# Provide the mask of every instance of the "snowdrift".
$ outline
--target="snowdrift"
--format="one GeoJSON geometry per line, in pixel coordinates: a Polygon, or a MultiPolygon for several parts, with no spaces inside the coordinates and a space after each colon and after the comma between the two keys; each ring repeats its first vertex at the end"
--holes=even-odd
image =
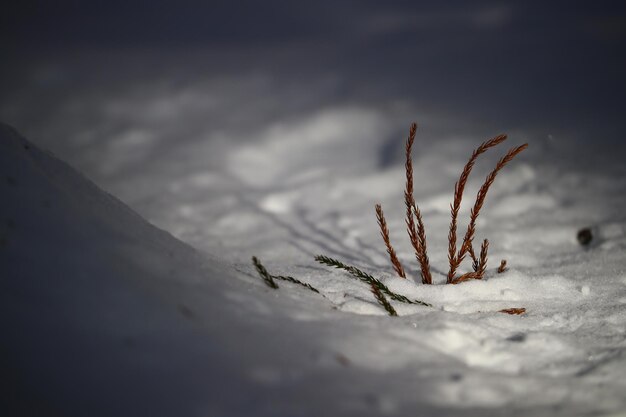
{"type": "MultiPolygon", "coordinates": [[[[435,307],[412,306],[398,309],[401,318],[386,317],[367,289],[340,273],[315,267],[290,266],[290,260],[270,259],[270,272],[291,272],[319,287],[324,297],[285,283],[277,292],[265,286],[247,264],[232,265],[196,250],[154,226],[55,157],[40,150],[3,124],[0,128],[0,317],[0,364],[3,392],[0,403],[1,415],[125,416],[245,416],[396,415],[400,416],[581,415],[618,413],[626,408],[626,286],[623,221],[601,226],[606,239],[587,251],[578,247],[571,229],[582,213],[566,208],[574,202],[539,185],[509,183],[515,194],[501,194],[491,211],[498,224],[485,225],[491,237],[502,243],[512,269],[501,276],[488,271],[487,280],[452,286],[421,286],[381,271],[384,280],[393,290],[431,302],[435,307]],[[529,313],[519,318],[496,313],[499,308],[526,307],[529,313]],[[549,214],[561,209],[560,224],[549,214]]],[[[608,184],[555,175],[549,179],[561,189],[572,183],[586,196],[623,190],[622,182],[608,184]]],[[[284,213],[284,190],[259,199],[261,210],[284,213]]],[[[423,205],[438,213],[439,189],[423,205]]],[[[354,190],[355,184],[331,184],[330,196],[342,187],[354,190]]],[[[298,184],[290,193],[312,191],[298,184]]],[[[266,253],[281,254],[280,248],[265,248],[266,253]]],[[[525,178],[542,177],[531,171],[525,178]]],[[[389,188],[385,177],[380,188],[389,188]]],[[[523,168],[515,178],[525,177],[523,168]]],[[[309,197],[320,200],[320,192],[309,197]]]]}
{"type": "MultiPolygon", "coordinates": [[[[39,150],[5,125],[0,130],[0,164],[2,173],[1,240],[0,256],[2,351],[0,358],[4,391],[0,404],[3,415],[86,415],[94,416],[171,415],[244,415],[259,414],[272,405],[249,372],[263,374],[265,361],[285,362],[279,344],[291,335],[276,335],[282,317],[273,310],[274,303],[260,283],[235,277],[234,270],[196,251],[146,222],[116,199],[100,190],[77,172],[52,156],[39,150]]],[[[293,342],[289,348],[301,349],[293,342]]]]}

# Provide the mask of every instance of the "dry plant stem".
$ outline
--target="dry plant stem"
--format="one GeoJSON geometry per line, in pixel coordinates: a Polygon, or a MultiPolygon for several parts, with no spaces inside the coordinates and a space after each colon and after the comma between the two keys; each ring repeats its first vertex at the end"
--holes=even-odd
{"type": "Polygon", "coordinates": [[[485,238],[481,247],[480,257],[479,259],[477,272],[478,272],[480,277],[477,279],[482,279],[484,276],[486,270],[487,260],[487,256],[489,244],[489,241],[485,238]]]}
{"type": "Polygon", "coordinates": [[[508,269],[507,266],[507,261],[503,259],[500,264],[500,265],[497,270],[498,273],[502,273],[506,271],[508,269]]]}
{"type": "Polygon", "coordinates": [[[425,230],[420,212],[415,202],[413,194],[413,178],[412,155],[412,148],[415,138],[417,125],[412,123],[405,147],[405,153],[406,159],[405,163],[406,181],[406,188],[404,193],[405,201],[407,231],[409,235],[411,243],[415,251],[416,258],[420,266],[422,277],[422,283],[427,284],[432,284],[432,277],[430,271],[429,260],[427,256],[425,230]],[[414,220],[417,219],[417,227],[414,220]]]}
{"type": "Polygon", "coordinates": [[[500,159],[496,166],[486,178],[477,195],[475,203],[470,213],[470,221],[462,244],[456,257],[456,268],[458,266],[470,249],[472,244],[475,232],[476,221],[483,205],[489,189],[493,183],[499,171],[518,155],[520,153],[528,147],[528,144],[524,144],[520,146],[510,149],[505,156],[500,159]]]}
{"type": "Polygon", "coordinates": [[[497,312],[513,315],[520,315],[525,313],[527,309],[523,308],[507,308],[509,309],[504,309],[497,312]]]}
{"type": "Polygon", "coordinates": [[[396,253],[390,242],[389,232],[382,208],[380,204],[375,205],[377,219],[380,230],[380,233],[383,239],[393,267],[399,277],[405,278],[406,278],[405,271],[397,257],[396,253]]]}
{"type": "Polygon", "coordinates": [[[398,315],[396,311],[378,287],[373,283],[371,285],[371,290],[380,305],[387,311],[390,316],[396,316],[398,315]]]}
{"type": "Polygon", "coordinates": [[[459,283],[474,279],[478,279],[479,280],[483,278],[486,270],[488,248],[489,246],[489,242],[486,238],[481,246],[480,258],[476,261],[473,272],[469,272],[458,277],[453,278],[449,283],[454,284],[459,284],[459,283]]]}
{"type": "Polygon", "coordinates": [[[466,281],[477,279],[479,279],[479,275],[478,272],[469,272],[456,277],[448,283],[454,285],[459,284],[466,281]]]}
{"type": "Polygon", "coordinates": [[[413,246],[416,251],[416,257],[420,265],[422,276],[422,284],[432,284],[432,278],[430,270],[429,260],[427,253],[425,230],[420,210],[416,205],[412,197],[411,198],[411,203],[414,215],[417,220],[417,235],[413,234],[413,231],[408,232],[413,246]]]}
{"type": "Polygon", "coordinates": [[[479,269],[479,260],[476,256],[474,251],[473,246],[470,246],[468,252],[472,260],[473,264],[473,269],[476,273],[479,269]]]}
{"type": "MultiPolygon", "coordinates": [[[[448,255],[450,267],[448,274],[448,283],[453,279],[457,269],[463,259],[457,257],[456,253],[457,237],[457,221],[458,215],[461,205],[463,193],[470,174],[479,155],[485,152],[490,148],[495,146],[507,139],[507,135],[500,135],[482,143],[479,147],[475,149],[465,166],[461,174],[459,179],[455,184],[454,199],[451,208],[451,220],[449,234],[449,242],[448,255]]],[[[470,248],[470,254],[476,266],[477,260],[471,247],[470,248]]]]}

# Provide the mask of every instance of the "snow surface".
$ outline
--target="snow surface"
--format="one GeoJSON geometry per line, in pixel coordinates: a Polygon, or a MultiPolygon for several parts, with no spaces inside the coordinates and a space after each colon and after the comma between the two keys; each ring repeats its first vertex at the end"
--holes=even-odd
{"type": "MultiPolygon", "coordinates": [[[[455,285],[424,285],[394,277],[378,234],[373,211],[374,202],[383,203],[396,251],[413,279],[418,272],[403,226],[402,136],[389,139],[394,129],[381,113],[359,108],[342,108],[311,115],[308,119],[268,126],[255,141],[191,141],[170,149],[172,154],[156,167],[147,163],[158,145],[149,133],[130,127],[107,144],[95,166],[99,182],[168,233],[158,229],[50,154],[41,151],[6,126],[0,128],[0,176],[3,203],[0,207],[0,320],[2,331],[0,364],[4,388],[0,406],[14,415],[311,416],[329,415],[532,416],[622,415],[626,408],[626,221],[626,178],[622,167],[571,170],[559,165],[559,153],[538,140],[499,175],[479,219],[477,239],[491,239],[487,279],[455,285]],[[434,308],[393,303],[401,317],[388,317],[364,284],[312,261],[315,254],[331,255],[380,277],[394,291],[432,303],[434,308]],[[248,260],[257,254],[271,273],[294,276],[319,288],[323,296],[282,281],[278,292],[263,285],[248,260]],[[578,244],[575,233],[583,226],[592,226],[595,239],[587,249],[578,244]],[[513,317],[496,311],[513,307],[526,307],[527,314],[513,317]],[[500,259],[508,259],[508,272],[495,274],[500,259]],[[381,163],[381,149],[392,154],[381,163]]],[[[467,140],[447,138],[437,142],[417,141],[415,159],[416,199],[423,212],[435,280],[440,283],[445,272],[449,206],[454,183],[472,147],[467,140]]],[[[504,148],[490,151],[474,169],[461,212],[461,231],[480,181],[507,147],[522,143],[515,135],[504,148]]]]}

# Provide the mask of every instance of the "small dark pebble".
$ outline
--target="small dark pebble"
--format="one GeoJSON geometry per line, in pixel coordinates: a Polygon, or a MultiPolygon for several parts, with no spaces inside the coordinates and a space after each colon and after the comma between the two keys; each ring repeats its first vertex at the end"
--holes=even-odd
{"type": "Polygon", "coordinates": [[[516,333],[518,334],[514,334],[506,338],[506,340],[513,342],[524,342],[526,339],[526,335],[522,333],[516,333]]]}
{"type": "Polygon", "coordinates": [[[585,246],[589,244],[592,240],[593,239],[593,235],[590,228],[584,228],[580,230],[579,230],[577,235],[577,239],[580,244],[585,246]]]}

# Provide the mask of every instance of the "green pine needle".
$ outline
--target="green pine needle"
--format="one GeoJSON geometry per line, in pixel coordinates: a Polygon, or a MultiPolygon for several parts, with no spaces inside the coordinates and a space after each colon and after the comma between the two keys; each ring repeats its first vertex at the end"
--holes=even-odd
{"type": "Polygon", "coordinates": [[[355,267],[347,265],[338,260],[322,255],[315,256],[316,261],[322,264],[344,270],[363,282],[375,287],[393,300],[410,304],[414,304],[432,307],[431,304],[418,300],[412,300],[402,295],[393,292],[379,280],[355,267]]]}
{"type": "Polygon", "coordinates": [[[383,284],[371,275],[366,273],[362,271],[356,267],[347,265],[336,259],[328,257],[324,255],[319,255],[315,257],[316,261],[325,265],[345,270],[360,280],[366,283],[370,284],[378,282],[377,286],[379,287],[383,284]]]}
{"type": "Polygon", "coordinates": [[[390,316],[398,316],[397,312],[384,295],[381,291],[375,284],[371,284],[371,290],[372,292],[375,296],[379,304],[387,311],[390,316]]]}
{"type": "Polygon", "coordinates": [[[252,261],[257,271],[260,276],[269,287],[274,289],[278,289],[279,287],[276,283],[273,278],[267,271],[264,266],[263,266],[259,260],[259,259],[254,256],[253,255],[252,260],[252,261]]]}
{"type": "Polygon", "coordinates": [[[307,283],[302,282],[290,276],[289,276],[272,275],[272,278],[281,280],[286,281],[300,285],[314,292],[319,294],[321,292],[314,287],[307,283]]]}
{"type": "Polygon", "coordinates": [[[252,261],[257,271],[263,280],[272,288],[277,289],[278,287],[275,281],[276,279],[286,281],[300,285],[316,293],[320,294],[319,290],[309,284],[289,276],[281,276],[273,275],[269,274],[265,268],[261,263],[259,259],[253,256],[252,261]]]}

